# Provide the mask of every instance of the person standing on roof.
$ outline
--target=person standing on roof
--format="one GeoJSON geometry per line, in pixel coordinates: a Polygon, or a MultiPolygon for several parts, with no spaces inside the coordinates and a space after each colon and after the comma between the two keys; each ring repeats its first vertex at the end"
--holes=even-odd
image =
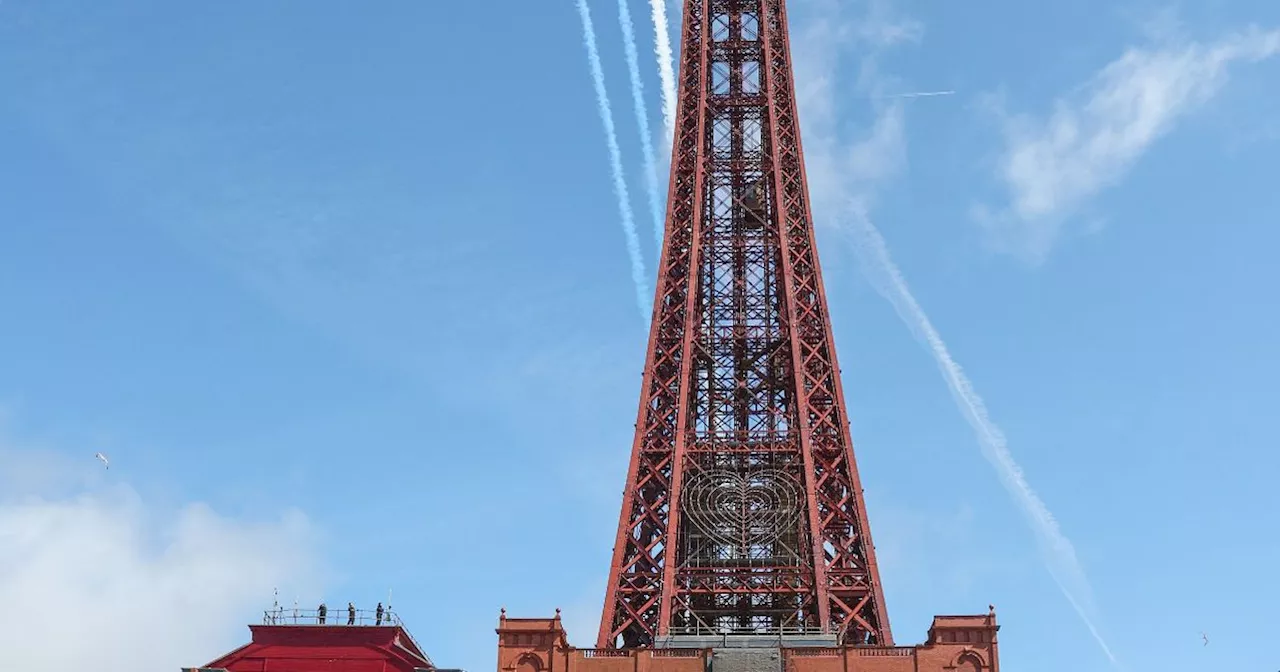
{"type": "Polygon", "coordinates": [[[355,608],[350,601],[348,604],[348,620],[347,625],[355,625],[356,612],[355,608]]]}
{"type": "Polygon", "coordinates": [[[324,625],[326,622],[327,608],[323,600],[318,607],[318,624],[324,625]]]}
{"type": "Polygon", "coordinates": [[[379,602],[376,607],[375,616],[376,614],[376,625],[381,625],[382,623],[384,612],[384,608],[381,602],[379,602]]]}

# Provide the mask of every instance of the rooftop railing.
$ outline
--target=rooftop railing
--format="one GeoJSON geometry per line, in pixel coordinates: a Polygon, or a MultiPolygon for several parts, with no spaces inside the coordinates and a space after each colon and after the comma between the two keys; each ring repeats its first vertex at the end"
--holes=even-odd
{"type": "Polygon", "coordinates": [[[318,608],[312,609],[277,607],[264,611],[263,625],[315,625],[338,626],[403,626],[398,616],[389,609],[385,609],[380,617],[376,610],[358,609],[351,612],[345,607],[326,609],[323,616],[318,608]]]}

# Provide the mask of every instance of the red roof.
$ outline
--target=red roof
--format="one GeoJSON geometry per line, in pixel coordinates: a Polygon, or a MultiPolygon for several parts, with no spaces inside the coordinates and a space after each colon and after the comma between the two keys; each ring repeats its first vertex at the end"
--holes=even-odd
{"type": "Polygon", "coordinates": [[[264,668],[276,672],[412,672],[423,669],[434,670],[434,666],[403,628],[397,625],[383,626],[251,625],[252,642],[204,666],[234,672],[261,672],[264,668]]]}

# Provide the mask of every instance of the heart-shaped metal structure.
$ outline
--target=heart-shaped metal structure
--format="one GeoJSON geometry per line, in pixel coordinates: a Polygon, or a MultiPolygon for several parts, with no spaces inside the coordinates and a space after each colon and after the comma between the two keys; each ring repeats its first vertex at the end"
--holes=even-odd
{"type": "Polygon", "coordinates": [[[713,542],[731,547],[741,554],[749,554],[763,546],[767,547],[796,532],[801,510],[800,484],[794,476],[779,470],[763,470],[744,473],[718,469],[696,471],[682,489],[681,510],[686,519],[699,533],[713,542]]]}

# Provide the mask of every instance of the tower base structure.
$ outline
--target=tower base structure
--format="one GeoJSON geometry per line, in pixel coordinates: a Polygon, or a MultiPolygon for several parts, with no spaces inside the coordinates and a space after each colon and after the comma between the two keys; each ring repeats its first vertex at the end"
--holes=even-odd
{"type": "Polygon", "coordinates": [[[961,616],[935,616],[924,643],[914,646],[843,646],[834,635],[799,634],[672,637],[659,640],[654,648],[624,649],[577,648],[568,643],[558,609],[554,618],[508,618],[504,611],[499,618],[497,672],[999,672],[997,633],[999,629],[993,607],[987,615],[961,616]]]}

